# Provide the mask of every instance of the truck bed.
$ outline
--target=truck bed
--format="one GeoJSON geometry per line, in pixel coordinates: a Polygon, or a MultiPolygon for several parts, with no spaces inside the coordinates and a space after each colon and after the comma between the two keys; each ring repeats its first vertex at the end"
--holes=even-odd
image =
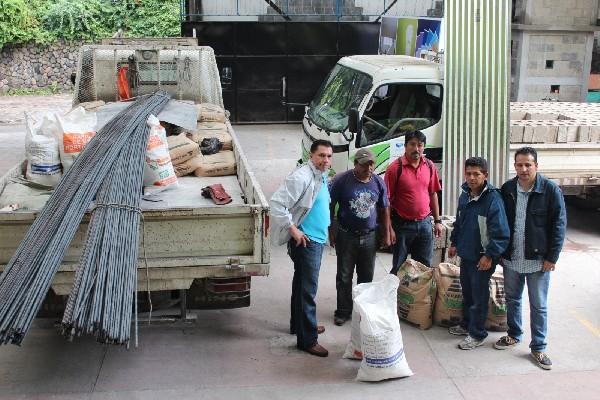
{"type": "MultiPolygon", "coordinates": [[[[269,271],[268,204],[252,172],[232,128],[228,125],[233,141],[233,148],[237,166],[236,175],[221,177],[201,177],[187,176],[179,179],[180,184],[177,189],[165,191],[151,197],[153,201],[144,200],[141,207],[143,216],[140,240],[138,271],[138,290],[159,290],[188,289],[196,278],[228,278],[267,275],[269,271]],[[218,206],[200,194],[202,188],[213,183],[221,183],[234,200],[230,204],[218,206]]],[[[0,212],[0,270],[4,269],[39,212],[34,210],[0,212]]],[[[86,213],[51,286],[57,295],[69,294],[77,264],[83,247],[90,215],[86,213]]],[[[24,163],[15,167],[0,179],[0,194],[10,178],[23,174],[24,163]]]]}
{"type": "MultiPolygon", "coordinates": [[[[591,190],[597,191],[600,187],[600,143],[586,142],[588,143],[539,143],[531,144],[538,153],[539,172],[552,180],[558,184],[566,195],[577,195],[584,194],[591,190]]],[[[510,144],[510,155],[511,165],[514,158],[515,151],[526,144],[518,143],[520,144],[510,144]]],[[[515,176],[514,168],[510,168],[510,175],[515,176]]]]}

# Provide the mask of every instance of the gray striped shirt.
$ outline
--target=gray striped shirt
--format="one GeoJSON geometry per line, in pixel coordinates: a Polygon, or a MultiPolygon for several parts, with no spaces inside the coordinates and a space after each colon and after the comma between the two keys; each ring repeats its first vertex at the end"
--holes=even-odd
{"type": "Polygon", "coordinates": [[[543,266],[543,258],[541,257],[536,260],[531,260],[525,259],[525,225],[527,205],[529,197],[533,187],[528,191],[524,191],[517,182],[517,188],[516,211],[514,225],[514,234],[512,248],[511,260],[503,260],[503,265],[519,273],[531,273],[541,271],[543,266]]]}

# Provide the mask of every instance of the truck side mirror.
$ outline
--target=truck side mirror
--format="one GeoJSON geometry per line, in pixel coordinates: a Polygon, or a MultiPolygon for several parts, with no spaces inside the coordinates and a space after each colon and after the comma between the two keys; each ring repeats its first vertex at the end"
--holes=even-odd
{"type": "Polygon", "coordinates": [[[358,110],[356,108],[352,108],[349,110],[348,119],[348,131],[355,134],[361,131],[361,122],[358,110]]]}

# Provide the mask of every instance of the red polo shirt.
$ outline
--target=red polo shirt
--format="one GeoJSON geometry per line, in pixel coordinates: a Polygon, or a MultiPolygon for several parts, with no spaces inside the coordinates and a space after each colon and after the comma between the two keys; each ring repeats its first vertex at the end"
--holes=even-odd
{"type": "Polygon", "coordinates": [[[385,174],[385,180],[392,209],[402,218],[412,220],[425,218],[431,213],[430,204],[430,195],[441,190],[438,174],[434,164],[422,157],[418,167],[415,169],[403,155],[391,163],[388,167],[385,174]],[[398,163],[402,161],[402,173],[398,179],[398,163]],[[427,165],[428,161],[431,165],[431,168],[427,165]]]}

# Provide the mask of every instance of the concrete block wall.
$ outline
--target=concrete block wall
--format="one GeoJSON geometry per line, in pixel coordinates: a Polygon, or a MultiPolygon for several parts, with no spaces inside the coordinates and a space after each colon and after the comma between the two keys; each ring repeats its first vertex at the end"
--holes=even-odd
{"type": "Polygon", "coordinates": [[[513,102],[510,106],[510,143],[590,143],[600,143],[600,103],[536,102],[513,102]]]}
{"type": "Polygon", "coordinates": [[[594,12],[590,12],[590,10],[597,10],[598,5],[597,0],[527,0],[524,5],[524,13],[522,17],[522,22],[526,24],[563,26],[580,25],[584,26],[595,24],[596,16],[594,12]]]}
{"type": "Polygon", "coordinates": [[[511,101],[528,101],[555,100],[571,102],[586,101],[594,40],[593,25],[595,25],[598,12],[598,0],[517,0],[515,4],[515,24],[512,31],[511,90],[511,101]]]}

